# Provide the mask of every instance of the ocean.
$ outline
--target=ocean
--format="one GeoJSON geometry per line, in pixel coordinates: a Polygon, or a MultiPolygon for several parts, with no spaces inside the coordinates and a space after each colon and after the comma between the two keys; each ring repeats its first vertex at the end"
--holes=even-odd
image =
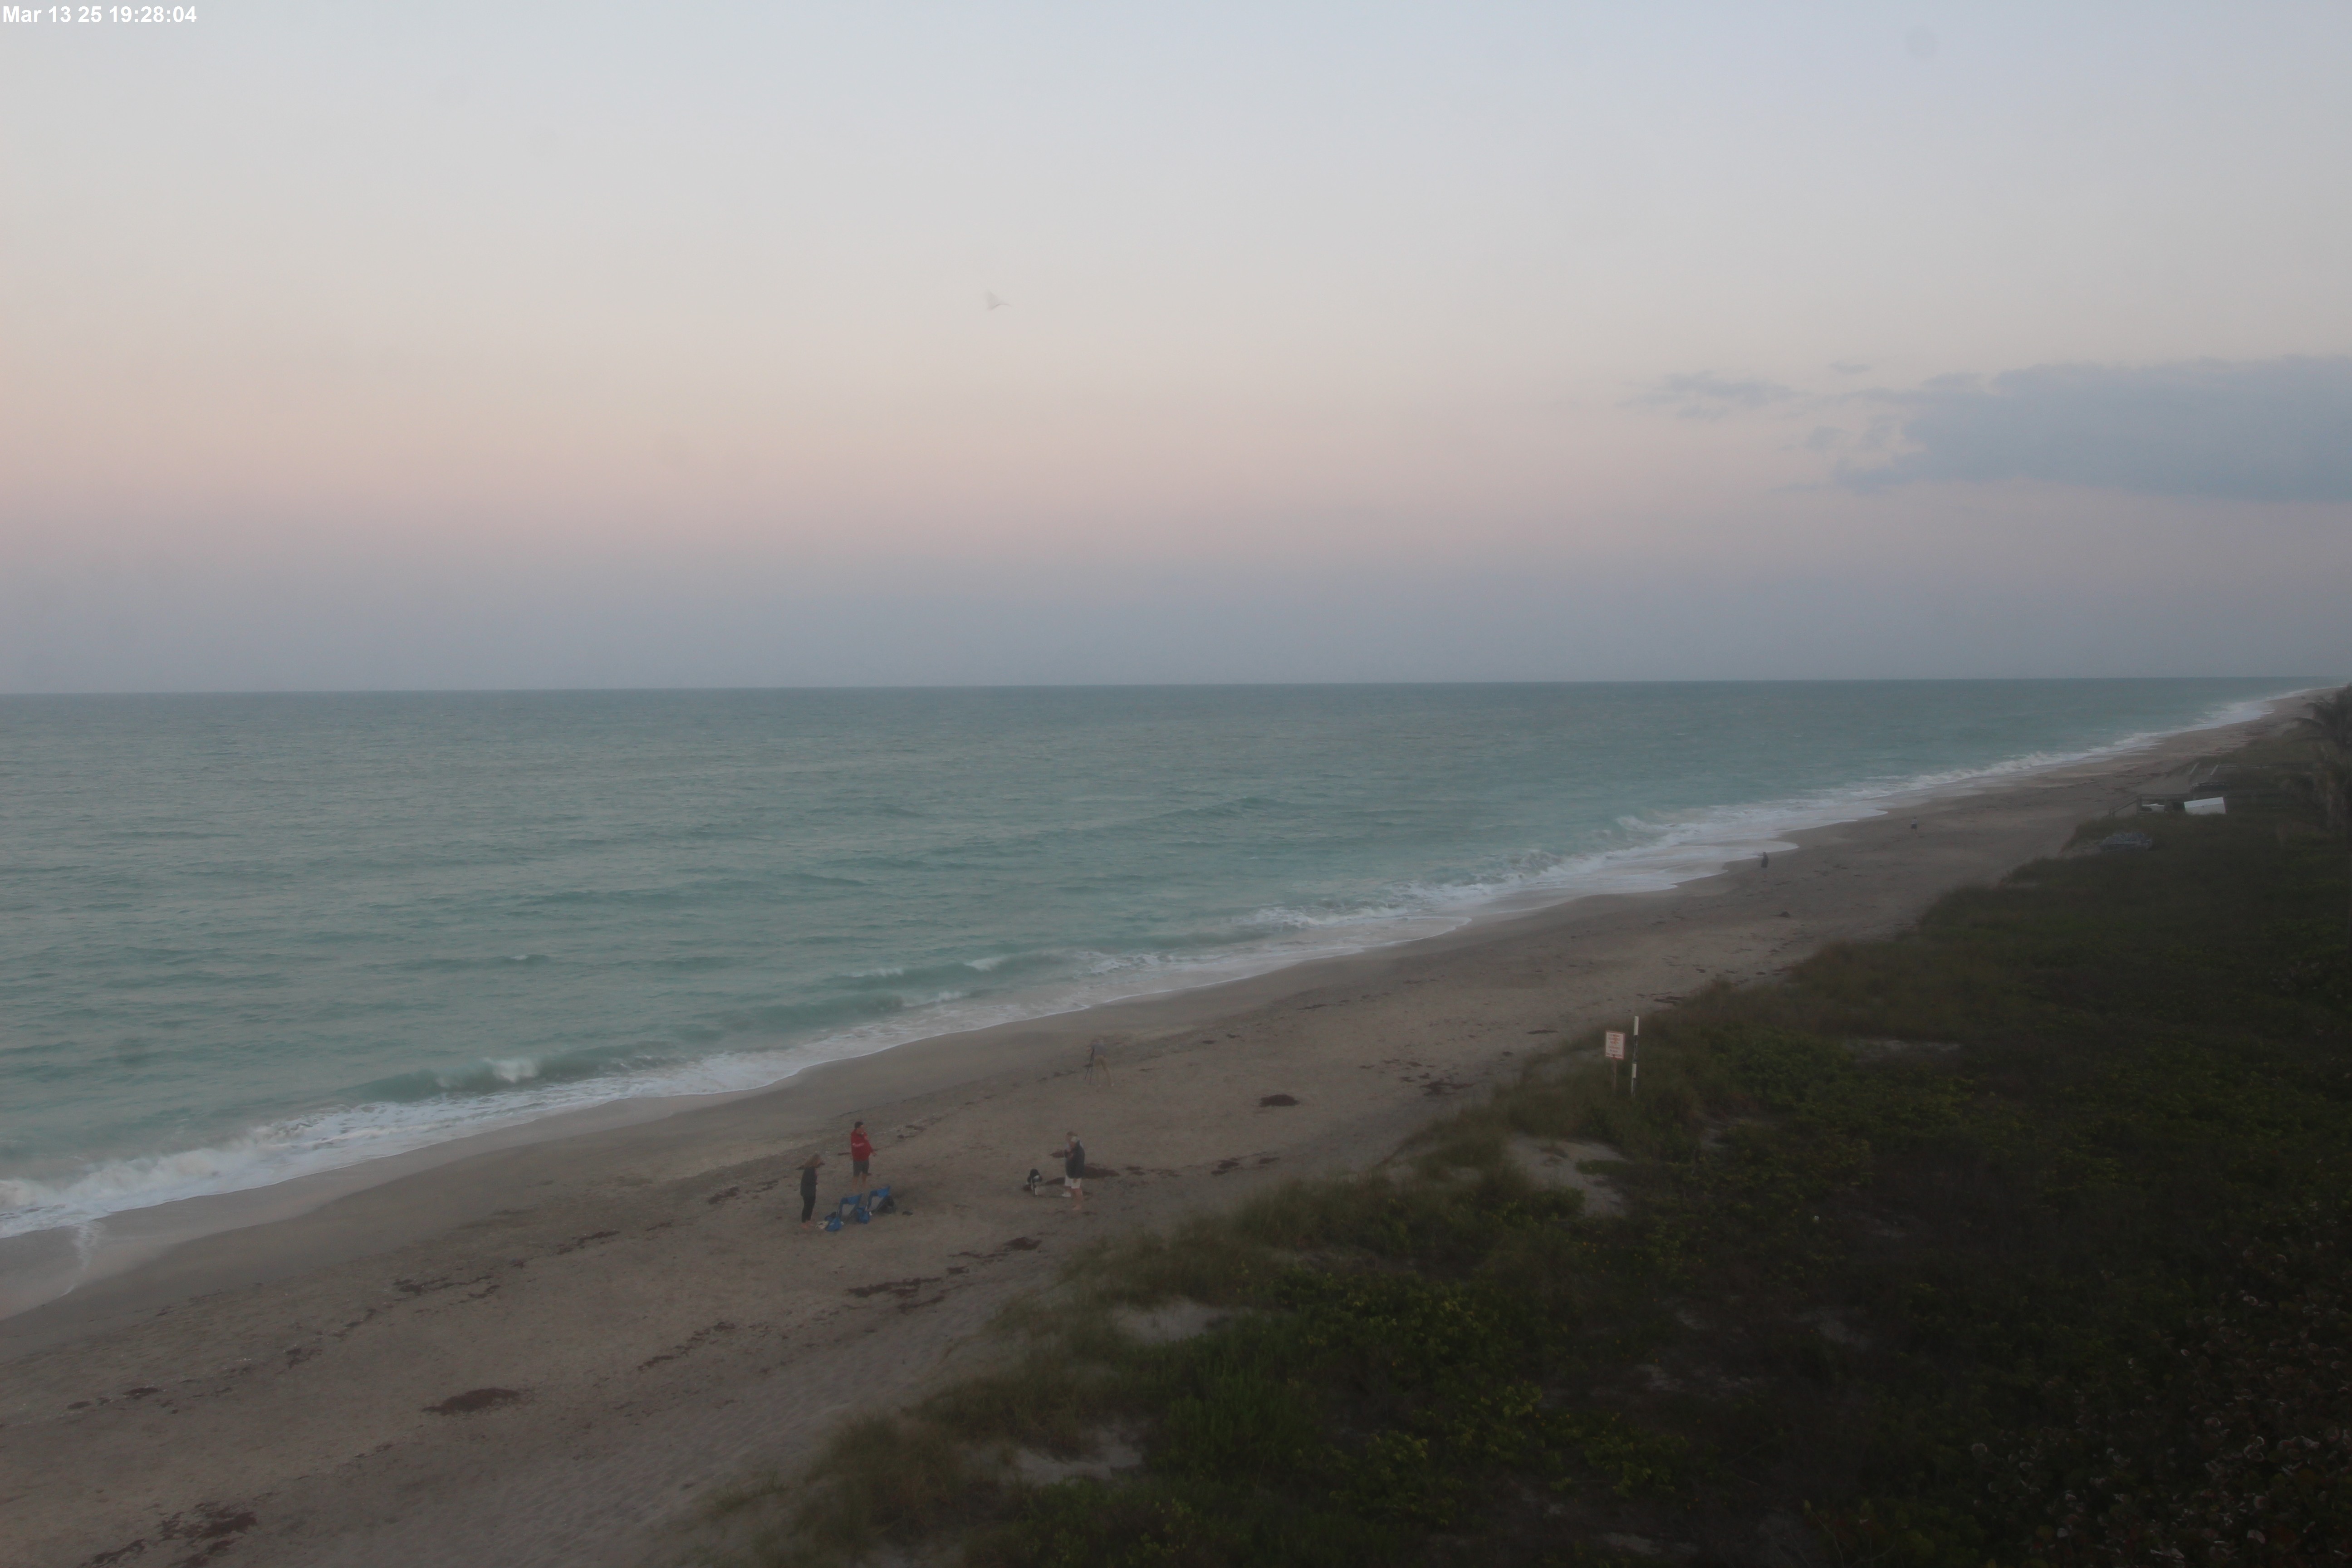
{"type": "Polygon", "coordinates": [[[1187,688],[0,698],[0,1237],[270,1183],[615,1099],[757,1088],[817,1063],[940,1033],[1211,982],[1448,929],[1484,912],[1600,891],[1666,887],[1811,826],[2255,711],[2257,700],[2311,684],[2282,679],[1187,688]]]}

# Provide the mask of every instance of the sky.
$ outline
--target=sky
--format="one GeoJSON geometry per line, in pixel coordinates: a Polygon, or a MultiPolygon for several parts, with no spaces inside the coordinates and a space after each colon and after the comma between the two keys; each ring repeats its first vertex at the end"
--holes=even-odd
{"type": "Polygon", "coordinates": [[[2352,8],[2337,4],[1591,4],[837,0],[695,5],[201,3],[186,23],[0,23],[0,691],[2352,673],[2352,8]]]}

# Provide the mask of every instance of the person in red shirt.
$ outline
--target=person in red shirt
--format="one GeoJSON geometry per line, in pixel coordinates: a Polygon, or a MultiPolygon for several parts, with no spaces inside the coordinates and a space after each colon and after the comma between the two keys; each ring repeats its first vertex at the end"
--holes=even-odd
{"type": "Polygon", "coordinates": [[[855,1123],[849,1138],[848,1152],[853,1163],[853,1179],[862,1184],[868,1176],[873,1146],[864,1129],[863,1121],[855,1123]]]}

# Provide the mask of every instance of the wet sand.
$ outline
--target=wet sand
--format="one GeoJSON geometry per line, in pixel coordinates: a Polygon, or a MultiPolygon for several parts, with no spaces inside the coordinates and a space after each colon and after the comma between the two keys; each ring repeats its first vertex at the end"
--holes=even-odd
{"type": "MultiPolygon", "coordinates": [[[[1827,942],[1889,934],[1953,888],[1987,881],[2063,846],[2079,821],[2128,805],[2138,784],[2227,749],[2275,720],[2185,735],[2126,757],[2052,770],[1890,816],[1795,835],[1795,847],[1664,893],[1605,897],[1475,924],[1444,936],[1207,988],[917,1044],[818,1068],[758,1095],[610,1110],[562,1137],[505,1135],[420,1156],[392,1181],[373,1168],[261,1200],[277,1216],[181,1242],[195,1215],[149,1212],[150,1245],[123,1270],[0,1322],[0,1564],[180,1563],[222,1546],[248,1564],[624,1564],[662,1560],[703,1495],[750,1470],[796,1464],[839,1415],[903,1402],[1013,1296],[1044,1283],[1084,1243],[1230,1202],[1281,1178],[1363,1166],[1554,1038],[1659,1006],[1707,983],[1767,976],[1827,942]],[[850,1120],[864,1118],[903,1211],[834,1234],[801,1229],[795,1175],[810,1151],[827,1153],[824,1202],[845,1191],[850,1120]],[[1098,1171],[1083,1208],[1020,1185],[1075,1127],[1098,1171]],[[1087,1039],[1118,1037],[1106,1080],[1084,1076],[1087,1039]]],[[[70,1261],[18,1256],[25,1279],[70,1261]]]]}

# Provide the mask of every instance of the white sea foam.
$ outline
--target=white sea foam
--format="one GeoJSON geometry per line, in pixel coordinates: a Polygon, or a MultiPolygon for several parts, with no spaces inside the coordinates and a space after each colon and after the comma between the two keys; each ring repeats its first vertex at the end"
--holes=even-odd
{"type": "MultiPolygon", "coordinates": [[[[1682,815],[1620,818],[1622,845],[1578,856],[1531,851],[1501,859],[1494,871],[1449,881],[1402,881],[1341,906],[1261,908],[1240,921],[1239,941],[1214,952],[1180,953],[1073,949],[1041,956],[1057,960],[1071,978],[986,997],[950,988],[908,998],[889,1017],[778,1048],[730,1051],[633,1071],[551,1082],[533,1058],[493,1058],[483,1064],[503,1090],[343,1106],[270,1123],[206,1148],[106,1161],[57,1179],[0,1178],[0,1237],[69,1226],[84,1236],[105,1215],[192,1197],[245,1191],[615,1100],[742,1091],[769,1087],[820,1063],[863,1056],[925,1037],[1057,1015],[1125,999],[1210,984],[1452,930],[1481,915],[1601,893],[1664,890],[1762,850],[1786,851],[1791,832],[1885,814],[1904,805],[1984,787],[2027,773],[2128,753],[2173,734],[2259,718],[2279,697],[2236,701],[2179,731],[2147,732],[2078,752],[2027,753],[1981,766],[1864,781],[1796,797],[1715,806],[1682,815]]],[[[965,967],[986,974],[1014,955],[965,961],[965,967]]],[[[903,965],[858,971],[856,979],[898,978],[903,965]]]]}
{"type": "Polygon", "coordinates": [[[2094,748],[2021,754],[1985,765],[1864,780],[1799,796],[1706,807],[1681,816],[1621,816],[1616,824],[1632,843],[1578,856],[1528,850],[1495,873],[1450,882],[1403,881],[1345,907],[1318,910],[1276,905],[1252,912],[1245,925],[1291,931],[1328,931],[1447,914],[1470,918],[1480,912],[1605,893],[1664,890],[1713,872],[1742,856],[1790,850],[1790,834],[1882,815],[1899,805],[1979,789],[2022,774],[2130,754],[2174,735],[2252,721],[2301,692],[2231,702],[2178,730],[2139,732],[2094,748]]]}

